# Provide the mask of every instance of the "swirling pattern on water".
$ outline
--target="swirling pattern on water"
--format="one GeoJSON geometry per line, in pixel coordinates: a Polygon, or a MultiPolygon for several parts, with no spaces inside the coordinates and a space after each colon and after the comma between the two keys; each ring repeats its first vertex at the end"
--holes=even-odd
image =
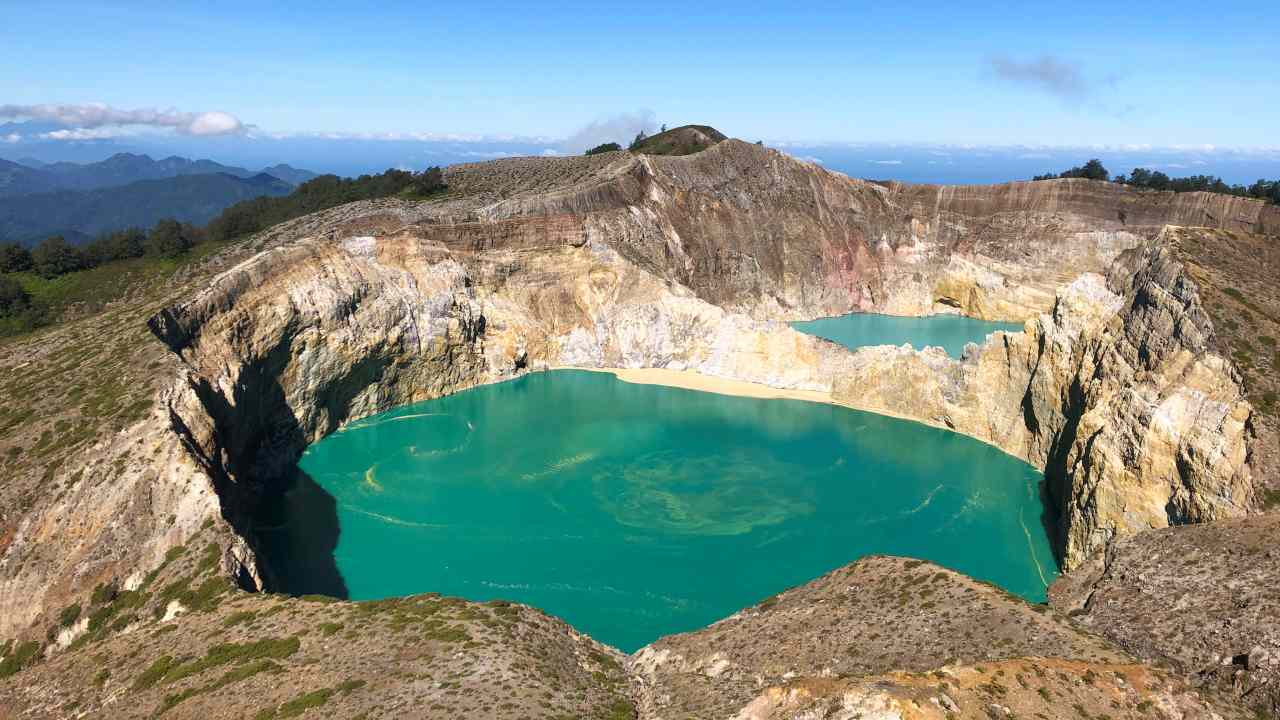
{"type": "Polygon", "coordinates": [[[291,591],[302,593],[337,587],[357,600],[433,591],[481,600],[501,597],[533,604],[624,650],[632,650],[662,635],[701,627],[752,603],[870,553],[894,553],[926,558],[990,581],[1032,600],[1041,600],[1056,568],[1040,521],[1039,474],[1022,462],[969,438],[909,422],[815,403],[730,397],[657,386],[626,384],[607,374],[558,370],[476,389],[369,418],[315,444],[302,456],[296,488],[263,518],[268,554],[291,591]]]}

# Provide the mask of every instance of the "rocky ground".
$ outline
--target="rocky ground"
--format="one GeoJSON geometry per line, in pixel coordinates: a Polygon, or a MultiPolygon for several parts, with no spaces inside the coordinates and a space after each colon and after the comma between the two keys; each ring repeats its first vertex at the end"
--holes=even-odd
{"type": "MultiPolygon", "coordinates": [[[[67,647],[0,684],[0,717],[175,718],[399,717],[538,718],[939,718],[1245,718],[1229,694],[1193,686],[1178,673],[1139,664],[1122,649],[1070,623],[1065,615],[923,561],[888,557],[871,557],[753,606],[701,631],[665,638],[627,658],[532,608],[500,601],[474,603],[431,595],[364,603],[238,592],[219,571],[220,550],[209,527],[195,541],[175,548],[159,570],[131,590],[103,585],[76,612],[64,611],[54,642],[67,647]]],[[[24,651],[3,647],[7,659],[24,651]]]]}
{"type": "Polygon", "coordinates": [[[1273,236],[1228,231],[1179,229],[1172,232],[1173,244],[1197,285],[1203,305],[1211,318],[1214,330],[1213,343],[1221,355],[1231,358],[1243,377],[1252,404],[1256,411],[1252,423],[1259,440],[1253,446],[1252,456],[1263,505],[1272,508],[1280,507],[1280,346],[1280,289],[1275,281],[1280,275],[1280,250],[1273,236]]]}
{"type": "Polygon", "coordinates": [[[448,197],[431,202],[371,200],[297,219],[136,285],[103,310],[1,345],[0,464],[0,717],[156,716],[603,717],[641,717],[1235,717],[1239,702],[1271,708],[1270,645],[1240,650],[1244,638],[1273,636],[1275,566],[1261,549],[1224,562],[1242,546],[1265,548],[1276,527],[1248,514],[1275,489],[1274,341],[1273,251],[1280,213],[1257,202],[1211,195],[1146,193],[1081,179],[968,188],[865,184],[736,140],[684,158],[610,153],[587,158],[515,159],[450,168],[448,197]],[[967,432],[1044,466],[1062,523],[1056,546],[1075,573],[1062,583],[1094,598],[1054,602],[1075,620],[919,561],[877,558],[843,569],[696,633],[663,639],[627,660],[533,609],[427,597],[369,605],[271,597],[270,569],[256,557],[252,511],[306,444],[358,416],[554,365],[669,368],[811,392],[967,432]],[[849,351],[792,331],[779,321],[858,310],[919,314],[939,311],[1027,321],[1028,333],[998,336],[960,361],[904,349],[849,351]],[[1206,520],[1202,527],[1147,530],[1206,520]]]}
{"type": "Polygon", "coordinates": [[[1004,591],[924,561],[890,557],[869,557],[746,609],[703,630],[664,638],[639,651],[628,662],[643,717],[732,717],[768,689],[824,679],[861,677],[895,671],[913,672],[1028,656],[1071,658],[1094,663],[1126,663],[1131,659],[1099,638],[1080,631],[1047,606],[1029,604],[1004,591]]]}
{"type": "MultiPolygon", "coordinates": [[[[633,715],[619,653],[572,630],[565,623],[526,606],[502,602],[476,603],[430,595],[356,604],[319,596],[298,598],[246,593],[235,588],[223,573],[218,533],[209,527],[190,542],[172,549],[161,568],[130,589],[102,584],[85,602],[63,609],[50,641],[63,649],[0,686],[0,717],[187,718],[288,718],[308,712],[314,717],[628,718],[633,715]]],[[[27,652],[20,647],[0,647],[6,662],[27,652]]]]}
{"type": "Polygon", "coordinates": [[[865,720],[869,718],[891,718],[895,720],[989,720],[1007,718],[1038,718],[1042,720],[1068,720],[1118,718],[1221,719],[1250,717],[1248,713],[1224,699],[1204,696],[1175,674],[1142,665],[1082,663],[1051,658],[1020,658],[976,665],[947,666],[925,673],[894,672],[870,677],[797,679],[765,691],[735,716],[733,720],[865,720]]]}
{"type": "Polygon", "coordinates": [[[1088,565],[1054,583],[1049,597],[1052,607],[1071,616],[1079,626],[1107,638],[1139,659],[1172,667],[1205,686],[1236,695],[1268,716],[1280,716],[1280,595],[1274,582],[1280,575],[1280,516],[1273,515],[1151,531],[1120,541],[1088,565]]]}

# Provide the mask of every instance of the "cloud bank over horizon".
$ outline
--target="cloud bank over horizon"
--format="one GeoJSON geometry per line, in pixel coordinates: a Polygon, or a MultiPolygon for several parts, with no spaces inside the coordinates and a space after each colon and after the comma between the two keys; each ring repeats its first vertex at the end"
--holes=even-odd
{"type": "Polygon", "coordinates": [[[184,112],[176,110],[141,109],[127,110],[100,103],[80,104],[42,104],[26,105],[8,104],[0,105],[0,119],[41,121],[61,125],[66,129],[47,131],[43,139],[60,140],[80,140],[101,139],[129,134],[132,128],[147,127],[173,131],[179,134],[199,137],[243,134],[249,128],[232,114],[220,111],[184,112]]]}
{"type": "MultiPolygon", "coordinates": [[[[604,142],[625,144],[640,131],[651,132],[658,128],[658,113],[645,109],[599,114],[562,137],[470,134],[428,131],[317,131],[273,132],[224,112],[186,112],[175,110],[126,110],[103,104],[41,104],[37,105],[0,105],[0,119],[19,118],[19,122],[0,123],[0,155],[12,161],[57,162],[95,162],[120,152],[143,153],[158,157],[174,155],[249,167],[286,163],[316,171],[348,175],[376,172],[392,167],[421,171],[425,167],[508,157],[576,154],[604,142]]],[[[1145,167],[1183,174],[1209,172],[1239,183],[1280,174],[1280,146],[1228,147],[1205,144],[1163,145],[1143,143],[1071,144],[810,141],[772,139],[765,135],[764,143],[804,160],[855,176],[943,183],[1000,182],[1063,169],[1099,156],[1115,173],[1145,167]]],[[[1005,68],[1017,84],[1050,96],[1080,97],[1083,74],[1060,63],[1035,61],[1005,68]]],[[[722,127],[732,137],[741,137],[731,126],[722,127]]],[[[698,118],[702,121],[717,125],[717,118],[698,118]]]]}
{"type": "MultiPolygon", "coordinates": [[[[45,141],[89,142],[136,138],[152,130],[186,139],[229,138],[246,142],[297,141],[539,145],[539,154],[576,154],[603,143],[616,142],[625,145],[639,132],[652,133],[660,129],[656,112],[646,109],[601,114],[561,137],[512,133],[481,134],[431,130],[395,131],[268,130],[225,111],[192,112],[149,108],[126,110],[102,103],[65,104],[44,103],[27,105],[0,104],[0,125],[0,144],[45,141]]],[[[778,147],[910,147],[971,150],[977,148],[1019,148],[1027,150],[1058,150],[1095,149],[1101,151],[1168,150],[1175,151],[1225,151],[1270,154],[1280,151],[1280,144],[1257,145],[1218,145],[1202,143],[978,143],[911,141],[862,141],[839,139],[801,139],[765,136],[763,142],[778,147]]],[[[983,70],[990,78],[1073,102],[1081,102],[1115,83],[1113,76],[1101,81],[1088,81],[1079,66],[1047,54],[1034,61],[1018,61],[1005,56],[989,56],[983,70]]],[[[501,153],[486,150],[474,156],[499,157],[501,153]]],[[[731,137],[737,137],[732,128],[718,127],[731,137]]]]}

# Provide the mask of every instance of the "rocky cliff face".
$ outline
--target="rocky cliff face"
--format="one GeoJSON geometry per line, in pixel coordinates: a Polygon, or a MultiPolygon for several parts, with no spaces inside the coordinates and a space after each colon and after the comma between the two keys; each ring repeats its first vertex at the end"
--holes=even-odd
{"type": "Polygon", "coordinates": [[[254,239],[251,254],[174,302],[139,304],[109,325],[76,328],[10,353],[16,365],[41,342],[73,347],[86,336],[114,332],[129,346],[143,316],[163,343],[145,342],[122,367],[149,404],[110,437],[85,449],[79,474],[69,464],[49,466],[56,493],[30,479],[31,502],[0,530],[0,637],[20,633],[107,579],[138,587],[170,549],[204,532],[219,536],[221,566],[245,587],[272,587],[272,578],[254,551],[253,509],[306,444],[361,416],[544,367],[661,367],[827,394],[833,401],[955,428],[1043,466],[1060,520],[1056,544],[1067,567],[1078,564],[1110,539],[1147,528],[1244,514],[1253,502],[1248,432],[1252,412],[1232,363],[1218,354],[1196,287],[1168,246],[1167,221],[1192,221],[1237,231],[1275,232],[1278,212],[1257,203],[1202,195],[1174,196],[1073,180],[972,188],[885,186],[856,181],[756,146],[729,140],[688,157],[607,156],[499,161],[450,169],[451,198],[428,204],[389,200],[349,205],[289,223],[254,239]],[[854,310],[917,314],[942,311],[1027,322],[1024,334],[998,334],[959,362],[929,351],[885,347],[851,352],[792,330],[782,321],[854,310]]]}
{"type": "Polygon", "coordinates": [[[1053,507],[1058,510],[1056,547],[1066,568],[1074,567],[1115,537],[1166,525],[1206,521],[1245,514],[1255,503],[1249,456],[1251,406],[1232,364],[1208,347],[1212,330],[1191,282],[1161,236],[1114,267],[1108,280],[1096,274],[1084,274],[1061,291],[1052,312],[1027,322],[1023,333],[999,333],[959,361],[934,353],[898,348],[867,349],[856,353],[852,371],[835,378],[834,398],[858,407],[923,420],[953,428],[996,445],[1043,468],[1053,507]]]}

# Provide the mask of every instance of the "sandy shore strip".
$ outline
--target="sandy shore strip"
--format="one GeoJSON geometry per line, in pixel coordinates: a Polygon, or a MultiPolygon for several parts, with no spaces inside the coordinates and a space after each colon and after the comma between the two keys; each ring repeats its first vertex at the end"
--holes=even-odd
{"type": "Polygon", "coordinates": [[[831,392],[774,388],[766,385],[747,381],[729,379],[701,374],[692,370],[676,370],[661,368],[621,368],[566,366],[552,366],[549,370],[580,370],[613,374],[621,381],[637,384],[658,385],[726,395],[765,399],[792,399],[826,404],[916,423],[966,436],[992,447],[1023,462],[1034,465],[1025,457],[990,440],[972,435],[940,422],[900,414],[879,407],[864,407],[834,399],[831,392]]]}
{"type": "Polygon", "coordinates": [[[610,373],[625,382],[636,384],[659,385],[727,395],[766,399],[792,399],[831,404],[841,404],[834,401],[830,392],[773,388],[763,384],[700,374],[695,371],[654,368],[607,368],[567,366],[559,369],[571,369],[610,373]]]}

